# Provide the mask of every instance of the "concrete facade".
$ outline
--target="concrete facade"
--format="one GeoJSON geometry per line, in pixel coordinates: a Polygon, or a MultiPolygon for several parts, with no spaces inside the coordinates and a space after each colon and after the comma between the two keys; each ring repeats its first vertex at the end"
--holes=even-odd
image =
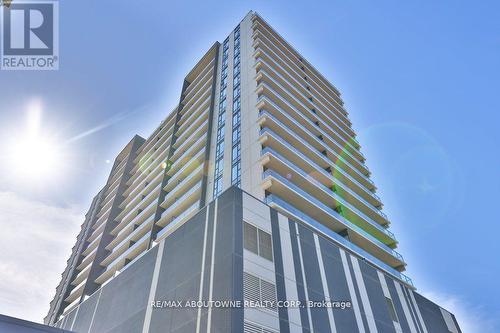
{"type": "Polygon", "coordinates": [[[76,332],[119,333],[153,332],[282,332],[425,332],[439,333],[460,332],[454,316],[422,296],[393,277],[378,269],[350,250],[339,245],[335,240],[307,225],[289,218],[236,187],[231,187],[139,258],[59,321],[55,326],[76,332]],[[259,297],[268,301],[288,300],[313,301],[340,301],[351,302],[351,307],[343,309],[299,307],[229,308],[155,308],[150,305],[154,301],[239,300],[252,299],[252,280],[264,281],[271,291],[259,297]],[[266,259],[246,249],[244,244],[245,222],[270,235],[272,240],[272,257],[266,259]],[[392,320],[387,298],[392,301],[396,320],[392,320]]]}

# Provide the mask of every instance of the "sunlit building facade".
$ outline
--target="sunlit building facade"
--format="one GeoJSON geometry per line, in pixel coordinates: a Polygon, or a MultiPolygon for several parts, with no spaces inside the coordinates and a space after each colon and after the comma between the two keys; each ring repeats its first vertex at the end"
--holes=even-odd
{"type": "Polygon", "coordinates": [[[382,205],[342,100],[339,91],[257,14],[251,11],[222,43],[215,43],[186,76],[178,104],[148,139],[135,136],[116,158],[106,185],[93,201],[44,322],[76,332],[444,332],[460,332],[455,316],[418,294],[411,280],[403,272],[407,263],[396,250],[398,240],[389,229],[389,220],[382,210],[382,205]],[[270,301],[262,308],[245,307],[181,309],[152,307],[155,300],[237,300],[270,301]],[[348,302],[347,308],[280,306],[278,301],[348,302]]]}

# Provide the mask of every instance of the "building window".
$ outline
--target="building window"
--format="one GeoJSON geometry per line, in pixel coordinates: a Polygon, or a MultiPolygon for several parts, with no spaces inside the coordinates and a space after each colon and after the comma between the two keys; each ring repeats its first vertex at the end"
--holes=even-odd
{"type": "Polygon", "coordinates": [[[222,180],[222,175],[221,175],[217,178],[216,178],[214,186],[214,196],[219,194],[222,190],[223,183],[222,180]]]}
{"type": "Polygon", "coordinates": [[[227,88],[223,88],[220,93],[220,98],[221,100],[226,98],[227,94],[227,88]]]}
{"type": "Polygon", "coordinates": [[[259,251],[259,255],[268,260],[273,261],[272,244],[271,235],[268,233],[264,231],[259,229],[258,233],[259,251]]]}
{"type": "Polygon", "coordinates": [[[215,167],[215,175],[218,176],[222,173],[223,169],[224,158],[220,158],[216,160],[215,167]]]}
{"type": "Polygon", "coordinates": [[[257,228],[252,225],[248,223],[244,222],[244,248],[256,254],[258,254],[258,233],[257,228]]]}
{"type": "Polygon", "coordinates": [[[397,313],[396,315],[395,309],[393,303],[391,299],[387,297],[385,297],[387,305],[390,315],[391,318],[393,322],[398,322],[397,313]]]}
{"type": "Polygon", "coordinates": [[[233,76],[233,93],[232,138],[232,165],[231,184],[240,187],[241,185],[241,101],[240,97],[241,93],[241,71],[240,38],[240,27],[238,25],[234,31],[234,46],[233,67],[234,71],[233,76]]]}
{"type": "Polygon", "coordinates": [[[221,75],[220,89],[219,112],[217,119],[216,153],[215,151],[216,161],[214,175],[215,179],[214,184],[214,197],[217,197],[221,193],[223,186],[224,143],[225,129],[225,115],[227,103],[226,99],[227,93],[227,83],[229,51],[229,37],[223,42],[223,47],[221,75]]]}
{"type": "Polygon", "coordinates": [[[240,161],[236,161],[232,166],[232,184],[233,184],[239,187],[240,186],[241,172],[241,163],[240,161]]]}
{"type": "Polygon", "coordinates": [[[244,248],[270,261],[273,261],[272,239],[270,234],[244,221],[244,226],[243,230],[244,234],[244,248]]]}

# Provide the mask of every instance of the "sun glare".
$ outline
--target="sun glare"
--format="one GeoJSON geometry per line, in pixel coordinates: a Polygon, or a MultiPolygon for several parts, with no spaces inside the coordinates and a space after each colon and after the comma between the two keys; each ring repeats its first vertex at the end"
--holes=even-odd
{"type": "Polygon", "coordinates": [[[39,103],[35,103],[28,108],[27,126],[18,132],[19,134],[13,137],[9,145],[9,151],[8,158],[9,170],[12,175],[22,179],[44,181],[57,175],[62,163],[61,151],[57,141],[51,138],[41,128],[41,107],[39,103]]]}
{"type": "Polygon", "coordinates": [[[58,167],[59,159],[59,153],[56,147],[56,144],[40,137],[33,137],[16,143],[12,146],[11,159],[13,171],[20,176],[34,178],[52,176],[58,167]]]}

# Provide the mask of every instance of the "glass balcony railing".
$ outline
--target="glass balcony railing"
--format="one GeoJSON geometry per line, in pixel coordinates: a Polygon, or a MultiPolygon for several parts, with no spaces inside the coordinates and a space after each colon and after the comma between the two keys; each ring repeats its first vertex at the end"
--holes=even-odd
{"type": "MultiPolygon", "coordinates": [[[[118,218],[121,218],[121,220],[128,220],[130,216],[132,216],[135,211],[136,213],[138,209],[141,209],[141,205],[142,206],[154,197],[157,197],[159,194],[159,190],[161,186],[161,182],[153,189],[142,199],[138,201],[132,206],[131,207],[129,203],[127,205],[123,211],[123,212],[128,211],[122,218],[121,217],[122,214],[119,215],[118,218]]],[[[147,205],[149,206],[151,203],[150,201],[147,205]]],[[[132,202],[136,201],[135,200],[135,199],[131,201],[132,202]]],[[[153,201],[155,200],[154,198],[153,201]]]]}
{"type": "Polygon", "coordinates": [[[106,272],[115,267],[123,260],[125,260],[129,254],[133,252],[137,249],[144,244],[144,243],[149,237],[150,235],[151,234],[147,233],[143,236],[135,243],[124,252],[112,262],[112,263],[107,266],[107,268],[106,272]]]}
{"type": "MultiPolygon", "coordinates": [[[[318,171],[328,175],[329,178],[333,175],[327,173],[326,171],[315,162],[313,161],[296,148],[291,145],[286,141],[269,128],[264,128],[260,131],[260,135],[269,134],[274,138],[284,145],[290,150],[316,168],[316,171],[318,171]]],[[[317,157],[321,159],[330,166],[331,166],[346,178],[363,190],[363,192],[373,197],[374,194],[371,192],[364,186],[351,176],[334,164],[331,164],[329,159],[328,159],[320,153],[316,153],[316,150],[307,144],[303,145],[313,152],[317,157]]]]}
{"type": "Polygon", "coordinates": [[[267,38],[259,35],[255,40],[262,44],[254,45],[255,49],[254,57],[260,52],[264,53],[266,56],[271,58],[273,62],[279,64],[280,68],[287,73],[295,78],[295,82],[303,86],[308,85],[316,91],[316,94],[321,97],[326,104],[329,111],[336,114],[346,125],[350,126],[351,124],[346,111],[340,103],[322,88],[318,84],[314,79],[306,82],[298,71],[299,67],[292,64],[284,59],[281,55],[279,55],[269,47],[267,38]]]}
{"type": "Polygon", "coordinates": [[[176,151],[180,151],[185,150],[185,149],[187,145],[192,145],[194,141],[195,142],[201,137],[205,136],[206,134],[207,129],[208,119],[206,119],[200,124],[193,123],[190,127],[192,126],[196,126],[196,129],[186,135],[184,134],[188,132],[185,132],[178,138],[174,144],[176,151]]]}
{"type": "MultiPolygon", "coordinates": [[[[174,211],[180,206],[184,204],[187,199],[198,191],[201,190],[201,181],[200,181],[194,185],[193,186],[193,187],[176,199],[173,202],[162,214],[162,217],[170,214],[174,211]]],[[[171,199],[171,197],[166,196],[165,199],[162,204],[163,204],[171,199]]]]}
{"type": "Polygon", "coordinates": [[[309,102],[313,107],[322,111],[328,119],[332,118],[335,120],[334,122],[344,133],[350,137],[354,136],[354,132],[350,126],[346,121],[345,117],[340,118],[339,116],[323,103],[320,99],[315,96],[310,92],[306,92],[304,85],[298,82],[294,77],[289,74],[287,70],[277,63],[268,54],[264,52],[264,57],[270,59],[274,64],[270,65],[267,60],[265,60],[260,56],[255,59],[256,62],[260,61],[265,64],[269,68],[271,68],[274,73],[279,76],[279,78],[291,86],[293,86],[293,89],[299,93],[301,97],[309,102]],[[316,98],[312,101],[308,100],[308,93],[316,98]],[[281,74],[284,73],[290,77],[286,78],[281,74]],[[282,73],[280,73],[276,70],[279,69],[282,73]],[[332,115],[330,117],[327,112],[332,115]]]}
{"type": "MultiPolygon", "coordinates": [[[[308,180],[312,182],[326,191],[331,195],[337,198],[342,201],[342,203],[358,211],[358,209],[354,207],[343,198],[334,192],[329,188],[310,176],[303,170],[278,153],[270,147],[265,147],[261,152],[261,156],[269,152],[271,154],[275,156],[279,159],[284,163],[308,180]]],[[[340,182],[334,182],[335,184],[340,186],[343,190],[347,192],[361,202],[366,206],[373,212],[385,218],[386,218],[385,214],[380,211],[367,201],[353,191],[347,186],[340,182]]],[[[364,215],[363,213],[359,212],[359,213],[364,215]]]]}
{"type": "MultiPolygon", "coordinates": [[[[313,197],[308,193],[297,186],[279,174],[272,170],[268,170],[263,173],[263,179],[269,176],[273,177],[282,183],[287,187],[297,193],[304,198],[328,214],[334,217],[339,221],[352,229],[357,231],[375,241],[377,241],[373,236],[356,225],[346,219],[333,209],[324,204],[317,199],[313,197]]],[[[366,221],[368,224],[395,241],[395,235],[387,229],[372,221],[366,221]]]]}
{"type": "MultiPolygon", "coordinates": [[[[360,145],[351,133],[354,133],[352,129],[347,126],[345,128],[341,125],[343,121],[336,122],[320,108],[318,106],[315,102],[310,101],[307,96],[302,93],[285,78],[281,74],[277,72],[263,60],[261,58],[260,62],[264,64],[271,72],[265,69],[261,69],[261,72],[265,73],[267,77],[274,81],[274,83],[278,85],[283,89],[287,91],[292,91],[294,92],[289,94],[293,96],[292,98],[299,104],[306,109],[311,109],[306,105],[298,98],[297,95],[301,97],[304,101],[308,101],[317,111],[323,115],[324,120],[328,120],[330,124],[336,127],[341,134],[344,140],[350,144],[355,149],[360,145]],[[286,83],[290,89],[285,88],[280,82],[286,83]],[[271,76],[273,75],[277,77],[282,81],[279,82],[271,76]],[[351,142],[355,142],[354,146],[351,142]]],[[[255,62],[259,61],[257,58],[255,62]]]]}
{"type": "MultiPolygon", "coordinates": [[[[317,118],[317,115],[312,112],[312,111],[308,109],[304,109],[300,111],[297,111],[297,108],[284,98],[272,87],[265,81],[260,83],[260,85],[269,91],[273,93],[274,97],[276,97],[283,103],[294,110],[300,113],[309,115],[309,120],[311,120],[311,116],[313,118],[317,118]]],[[[345,148],[346,150],[349,149],[351,154],[356,154],[362,159],[364,159],[364,156],[361,151],[358,150],[351,145],[343,139],[337,131],[327,124],[323,122],[325,126],[337,139],[333,139],[331,140],[337,142],[340,146],[345,148]]],[[[330,135],[327,136],[330,137],[330,135]]]]}
{"type": "MultiPolygon", "coordinates": [[[[328,147],[328,151],[332,153],[341,161],[346,165],[364,181],[366,181],[371,184],[374,185],[373,181],[366,176],[365,174],[361,173],[358,169],[354,167],[347,161],[342,157],[335,152],[331,151],[328,147]]],[[[261,110],[259,113],[259,117],[264,115],[270,119],[288,132],[290,133],[294,133],[293,136],[297,136],[296,133],[267,111],[261,110]]],[[[290,118],[293,123],[304,131],[312,138],[318,143],[324,146],[324,143],[308,130],[294,120],[290,118]]],[[[317,153],[321,154],[322,153],[312,146],[311,146],[317,153]]],[[[336,163],[332,161],[336,165],[336,163]]],[[[347,172],[347,170],[343,170],[347,172]]],[[[303,141],[305,140],[300,140],[303,141]]]]}
{"type": "Polygon", "coordinates": [[[170,143],[171,135],[171,133],[170,133],[173,129],[173,124],[167,131],[163,130],[155,136],[154,134],[153,137],[157,137],[161,138],[158,141],[154,140],[147,144],[146,150],[144,150],[140,152],[139,157],[134,160],[137,164],[138,165],[140,165],[140,160],[146,156],[148,156],[155,147],[158,147],[158,151],[166,142],[170,143]]]}
{"type": "MultiPolygon", "coordinates": [[[[137,215],[130,218],[131,215],[128,216],[127,219],[122,219],[119,223],[111,232],[113,234],[117,233],[118,234],[119,234],[121,230],[122,230],[131,223],[137,223],[137,221],[145,217],[146,216],[151,217],[148,215],[154,215],[155,211],[155,210],[151,209],[154,207],[158,204],[158,200],[152,200],[152,202],[139,213],[137,215]]],[[[137,212],[134,209],[133,212],[137,212]]]]}
{"type": "MultiPolygon", "coordinates": [[[[354,151],[358,151],[359,144],[355,138],[348,133],[340,126],[331,119],[319,109],[316,109],[315,118],[321,119],[335,134],[339,136],[339,139],[343,141],[344,144],[354,151]],[[321,117],[318,115],[322,115],[321,117]]],[[[288,94],[290,100],[292,100],[302,108],[306,110],[312,109],[306,105],[300,100],[296,96],[289,88],[284,86],[279,82],[265,69],[261,68],[259,71],[259,74],[263,74],[266,81],[270,82],[281,90],[288,94]]]]}
{"type": "Polygon", "coordinates": [[[197,201],[189,207],[182,213],[178,216],[176,217],[163,228],[158,234],[156,239],[159,240],[173,229],[177,227],[179,223],[183,220],[189,215],[199,209],[199,201],[197,201]]]}
{"type": "Polygon", "coordinates": [[[290,214],[308,225],[322,234],[342,245],[346,248],[359,255],[393,276],[411,286],[413,286],[412,280],[404,274],[399,272],[371,254],[359,247],[322,224],[296,208],[272,193],[271,195],[267,196],[265,200],[268,205],[273,206],[278,206],[290,214]]]}
{"type": "Polygon", "coordinates": [[[145,221],[134,230],[112,249],[111,253],[114,253],[124,246],[128,241],[132,240],[135,236],[144,232],[148,229],[148,227],[153,220],[154,220],[154,216],[151,217],[153,218],[150,218],[145,221]]]}
{"type": "Polygon", "coordinates": [[[137,197],[145,192],[149,192],[148,188],[150,188],[153,184],[157,182],[161,183],[162,178],[163,180],[164,173],[160,163],[154,170],[154,171],[149,174],[148,173],[146,178],[139,181],[135,181],[125,192],[126,197],[121,204],[121,206],[125,205],[125,207],[137,198],[137,197]],[[144,187],[143,180],[149,183],[147,187],[144,187]],[[153,177],[151,176],[156,175],[153,177]]]}
{"type": "MultiPolygon", "coordinates": [[[[269,51],[275,55],[276,59],[280,59],[281,63],[286,63],[293,72],[298,74],[300,70],[299,65],[281,50],[276,49],[269,46],[275,44],[265,35],[268,34],[273,35],[267,29],[255,24],[254,28],[258,26],[260,28],[254,30],[254,43],[253,45],[256,49],[261,44],[269,51]]],[[[329,97],[330,103],[333,103],[344,117],[348,117],[348,112],[344,108],[338,90],[329,82],[323,78],[320,78],[321,75],[316,74],[314,68],[312,71],[312,81],[316,87],[317,87],[322,91],[322,95],[329,97]],[[327,81],[327,84],[323,83],[327,81]]]]}
{"type": "MultiPolygon", "coordinates": [[[[311,127],[316,129],[321,135],[331,141],[335,146],[339,152],[341,154],[347,157],[359,168],[368,171],[367,165],[365,165],[356,158],[346,149],[328,134],[325,132],[309,118],[302,113],[296,110],[293,106],[289,105],[289,106],[300,118],[304,122],[308,123],[311,127]]],[[[312,133],[307,128],[294,118],[289,115],[287,111],[284,110],[279,106],[269,97],[265,95],[262,95],[258,98],[257,103],[262,102],[262,101],[270,105],[280,113],[284,116],[288,118],[297,126],[301,128],[315,138],[317,137],[312,133]]],[[[287,104],[287,102],[280,97],[281,102],[287,104]]],[[[342,156],[336,154],[340,157],[342,156]]],[[[324,142],[321,143],[324,144],[324,142]]]]}

